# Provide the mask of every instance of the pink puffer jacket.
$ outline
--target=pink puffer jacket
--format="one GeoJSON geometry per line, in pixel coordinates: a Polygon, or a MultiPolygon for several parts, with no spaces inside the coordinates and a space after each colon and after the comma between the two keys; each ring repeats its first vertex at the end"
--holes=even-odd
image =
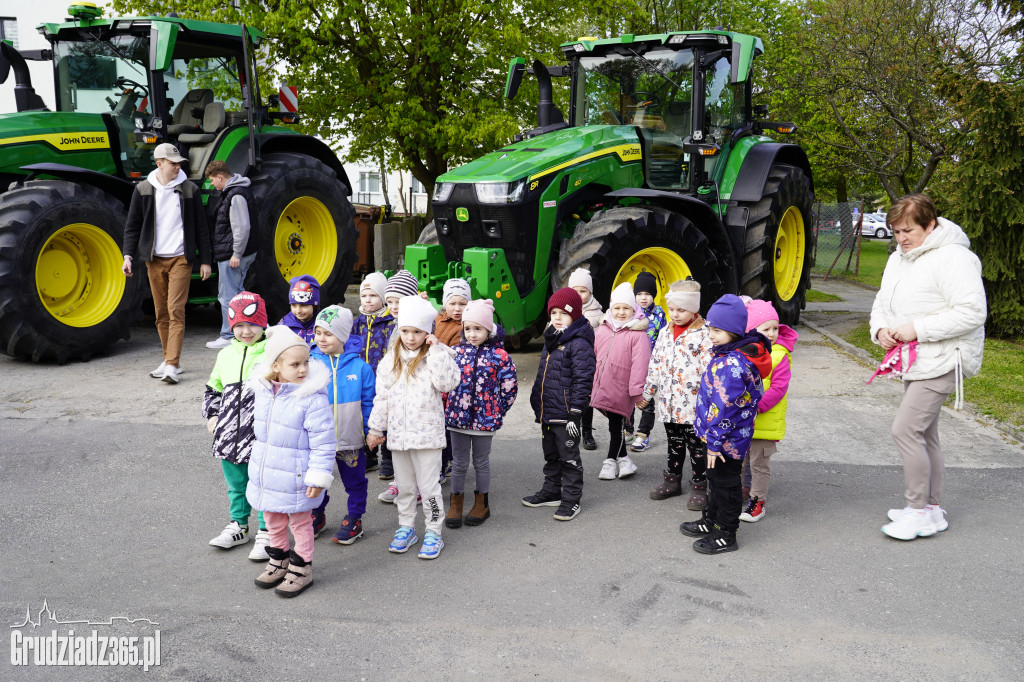
{"type": "Polygon", "coordinates": [[[627,416],[632,412],[635,402],[641,398],[648,370],[651,353],[650,343],[646,333],[647,321],[642,315],[616,332],[607,317],[595,331],[595,352],[597,361],[591,403],[592,407],[627,416]]]}

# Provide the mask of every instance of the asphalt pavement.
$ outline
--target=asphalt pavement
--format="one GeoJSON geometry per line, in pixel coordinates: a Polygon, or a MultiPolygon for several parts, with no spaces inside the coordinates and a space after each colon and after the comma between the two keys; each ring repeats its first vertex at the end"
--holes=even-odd
{"type": "MultiPolygon", "coordinates": [[[[108,667],[76,668],[73,672],[5,663],[0,679],[119,679],[131,674],[157,679],[541,679],[1023,679],[1024,671],[1020,549],[1024,531],[1013,519],[1024,492],[1024,451],[1019,443],[968,416],[943,413],[940,430],[947,458],[944,504],[951,527],[937,536],[902,544],[879,533],[887,508],[903,505],[901,468],[887,431],[903,388],[888,378],[864,386],[871,369],[807,327],[799,328],[786,438],[774,459],[766,518],[740,527],[738,552],[712,557],[696,554],[677,526],[697,514],[685,511],[685,497],[655,502],[646,495],[659,481],[665,461],[664,431],[656,431],[651,452],[634,456],[640,471],[629,480],[598,481],[602,452],[585,453],[583,513],[571,523],[553,521],[551,508],[529,509],[518,502],[542,483],[540,442],[527,401],[538,358],[536,346],[516,355],[521,395],[493,446],[492,517],[482,527],[444,531],[445,549],[435,562],[386,552],[398,518],[394,507],[374,500],[386,484],[371,475],[365,536],[349,547],[333,545],[326,531],[316,543],[313,588],[289,601],[252,586],[262,566],[247,560],[248,545],[224,552],[206,544],[228,522],[225,486],[200,414],[202,390],[215,355],[202,344],[216,335],[217,314],[208,309],[190,310],[181,384],[172,387],[147,377],[161,357],[152,322],[139,323],[130,339],[90,362],[39,366],[0,357],[4,394],[0,407],[0,520],[7,562],[0,574],[0,609],[15,634],[46,634],[60,628],[146,635],[160,629],[161,662],[147,672],[108,667]],[[61,623],[78,620],[111,625],[20,625],[29,609],[33,623],[44,601],[61,623]]],[[[328,508],[328,527],[336,527],[346,512],[340,483],[328,508]]],[[[607,447],[606,423],[597,417],[599,444],[607,447]]]]}

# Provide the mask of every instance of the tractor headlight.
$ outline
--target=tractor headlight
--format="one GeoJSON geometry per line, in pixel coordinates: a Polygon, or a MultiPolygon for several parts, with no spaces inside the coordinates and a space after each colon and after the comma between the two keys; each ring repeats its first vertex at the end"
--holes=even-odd
{"type": "Polygon", "coordinates": [[[478,202],[485,204],[517,203],[522,197],[525,186],[525,179],[510,183],[478,183],[474,185],[478,202]]]}
{"type": "Polygon", "coordinates": [[[455,183],[437,183],[434,190],[433,201],[443,203],[449,199],[455,186],[455,183]]]}

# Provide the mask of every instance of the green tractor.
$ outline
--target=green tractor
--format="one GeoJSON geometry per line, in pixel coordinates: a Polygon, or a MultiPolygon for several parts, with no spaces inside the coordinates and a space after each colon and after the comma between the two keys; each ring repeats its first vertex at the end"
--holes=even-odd
{"type": "Polygon", "coordinates": [[[469,277],[475,296],[494,298],[496,311],[514,344],[535,335],[544,325],[546,300],[552,290],[564,286],[574,268],[590,269],[596,297],[606,305],[612,288],[646,270],[659,282],[659,306],[669,283],[690,276],[702,283],[704,310],[723,293],[741,293],[773,302],[783,322],[795,324],[803,307],[811,264],[813,183],[807,155],[798,145],[775,143],[765,132],[793,133],[794,125],[757,120],[766,113],[751,104],[753,59],[764,51],[760,38],[716,30],[599,39],[583,38],[560,46],[569,65],[548,67],[536,60],[530,69],[521,57],[511,61],[505,95],[514,98],[525,72],[533,73],[539,84],[538,126],[517,136],[516,142],[439,177],[433,196],[433,222],[406,252],[406,265],[435,302],[447,277],[469,277]],[[552,103],[552,77],[569,79],[567,116],[552,103]]]}
{"type": "MultiPolygon", "coordinates": [[[[255,73],[255,48],[266,36],[253,28],[168,17],[102,18],[96,6],[82,1],[69,7],[70,21],[39,26],[51,48],[20,53],[9,44],[0,42],[0,84],[14,72],[17,113],[0,113],[0,352],[32,361],[86,359],[129,335],[130,324],[139,314],[148,288],[144,271],[128,279],[121,272],[123,229],[133,188],[156,167],[151,155],[157,143],[174,142],[188,159],[183,170],[200,186],[209,212],[219,196],[202,174],[209,161],[222,160],[251,179],[261,224],[252,227],[260,251],[246,285],[266,298],[272,317],[287,309],[287,279],[307,273],[321,281],[323,300],[342,301],[357,256],[350,183],[337,157],[324,142],[281,125],[298,122],[297,114],[272,111],[277,94],[262,102],[255,73]],[[25,59],[53,61],[57,111],[49,111],[30,83],[25,59]]],[[[216,278],[203,283],[194,274],[190,303],[216,302],[216,278]]]]}

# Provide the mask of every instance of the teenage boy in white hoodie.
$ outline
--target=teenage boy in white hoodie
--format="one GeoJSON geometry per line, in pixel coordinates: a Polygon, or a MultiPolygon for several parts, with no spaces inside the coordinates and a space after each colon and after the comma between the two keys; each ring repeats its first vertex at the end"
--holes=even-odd
{"type": "Polygon", "coordinates": [[[205,211],[198,188],[181,169],[181,163],[187,161],[173,144],[165,143],[157,146],[153,153],[157,167],[133,192],[125,228],[123,273],[129,277],[133,276],[133,260],[136,256],[146,263],[156,316],[156,324],[163,351],[163,362],[149,375],[175,385],[180,371],[180,357],[184,334],[184,313],[194,261],[199,258],[201,279],[205,281],[212,273],[212,253],[205,211]]]}

